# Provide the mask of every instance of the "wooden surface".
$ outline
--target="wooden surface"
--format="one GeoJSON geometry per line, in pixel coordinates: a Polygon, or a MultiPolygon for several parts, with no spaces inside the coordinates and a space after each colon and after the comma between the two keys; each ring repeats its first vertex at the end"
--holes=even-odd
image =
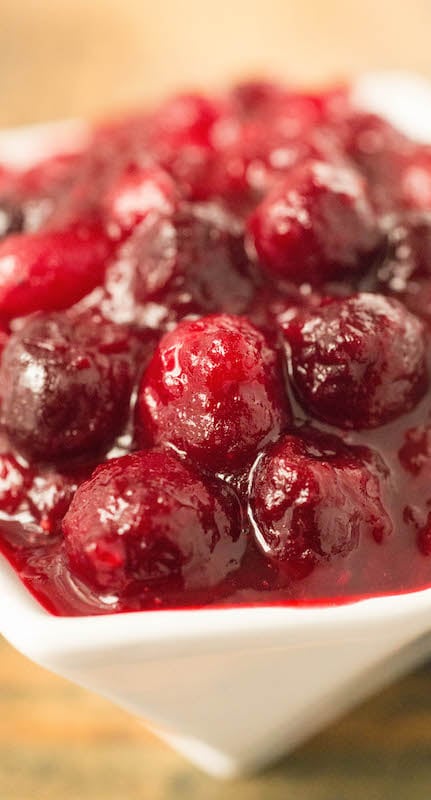
{"type": "Polygon", "coordinates": [[[210,779],[189,765],[146,731],[141,724],[107,702],[37,668],[0,641],[0,799],[6,800],[429,800],[431,793],[431,671],[429,667],[392,687],[329,729],[263,775],[250,779],[225,783],[210,779]]]}
{"type": "MultiPolygon", "coordinates": [[[[183,85],[223,84],[232,77],[260,73],[313,81],[384,67],[414,68],[431,77],[431,3],[427,0],[396,3],[392,0],[296,0],[219,0],[215,3],[189,0],[0,0],[0,126],[75,115],[96,115],[152,98],[183,85]]],[[[102,700],[56,678],[27,662],[4,643],[0,642],[0,800],[272,800],[428,800],[431,796],[431,670],[418,672],[361,708],[266,774],[255,779],[222,785],[203,776],[144,731],[139,723],[102,700]]]]}
{"type": "Polygon", "coordinates": [[[371,69],[402,67],[419,70],[431,77],[431,50],[429,43],[431,24],[431,3],[426,0],[256,0],[67,0],[0,0],[0,126],[79,114],[99,114],[174,90],[179,86],[220,84],[236,76],[265,73],[314,82],[371,69]]]}

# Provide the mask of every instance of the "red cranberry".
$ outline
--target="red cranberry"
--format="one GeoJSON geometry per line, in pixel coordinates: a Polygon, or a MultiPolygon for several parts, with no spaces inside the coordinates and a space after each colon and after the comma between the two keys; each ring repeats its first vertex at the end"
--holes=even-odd
{"type": "Polygon", "coordinates": [[[346,299],[333,299],[312,312],[301,312],[285,325],[285,335],[290,346],[292,378],[297,392],[307,409],[317,417],[344,428],[371,428],[382,424],[412,409],[425,393],[428,384],[425,337],[423,324],[397,301],[375,294],[362,293],[346,299]]]}
{"type": "Polygon", "coordinates": [[[367,180],[374,206],[381,211],[393,211],[400,208],[422,210],[431,208],[431,147],[415,144],[383,119],[371,114],[357,114],[350,117],[346,132],[345,144],[347,152],[353,159],[367,180]]]}
{"type": "Polygon", "coordinates": [[[250,490],[250,510],[256,541],[265,555],[292,578],[302,578],[309,574],[316,565],[346,556],[361,546],[361,540],[365,537],[381,542],[392,530],[392,524],[383,504],[379,480],[384,474],[383,465],[377,466],[371,453],[364,448],[347,448],[337,437],[306,430],[293,434],[287,434],[275,444],[256,462],[250,490]]]}
{"type": "Polygon", "coordinates": [[[145,218],[152,211],[168,215],[172,213],[176,204],[176,191],[174,182],[165,171],[157,167],[146,167],[129,166],[114,182],[104,199],[104,207],[109,220],[116,222],[122,230],[129,231],[145,218]]]}
{"type": "Polygon", "coordinates": [[[423,555],[428,557],[431,556],[431,513],[429,512],[427,520],[424,526],[418,531],[417,538],[417,544],[419,549],[423,555]]]}
{"type": "Polygon", "coordinates": [[[112,245],[100,228],[80,223],[67,230],[10,236],[0,243],[0,314],[8,318],[25,315],[38,310],[56,310],[65,308],[77,301],[102,282],[106,263],[112,251],[112,245]]]}
{"type": "Polygon", "coordinates": [[[387,255],[377,272],[378,286],[380,290],[398,297],[411,310],[431,323],[431,212],[406,212],[387,218],[386,223],[388,230],[388,240],[387,255]]]}
{"type": "Polygon", "coordinates": [[[190,93],[176,95],[167,101],[154,115],[152,137],[157,148],[169,147],[174,149],[185,146],[196,145],[207,145],[210,140],[212,128],[221,113],[218,103],[209,98],[198,94],[190,93]]]}
{"type": "Polygon", "coordinates": [[[123,330],[103,321],[93,322],[85,317],[81,321],[59,314],[36,316],[29,318],[20,330],[11,336],[3,354],[1,384],[8,389],[3,392],[3,420],[10,437],[17,446],[36,457],[45,460],[54,460],[67,455],[81,454],[109,445],[121,430],[127,414],[133,373],[127,337],[123,330]]]}
{"type": "Polygon", "coordinates": [[[49,535],[60,534],[62,521],[68,509],[79,484],[90,475],[89,466],[74,473],[59,472],[55,469],[45,468],[34,473],[32,484],[28,489],[26,504],[33,520],[44,534],[49,535]]]}
{"type": "Polygon", "coordinates": [[[264,200],[249,220],[249,231],[260,262],[271,274],[298,283],[318,284],[341,276],[363,272],[375,256],[381,241],[376,218],[369,204],[364,181],[357,173],[349,168],[334,166],[320,162],[308,162],[290,173],[264,200]]]}
{"type": "Polygon", "coordinates": [[[260,332],[244,318],[221,315],[181,323],[177,328],[163,337],[143,377],[139,392],[137,408],[140,441],[146,443],[171,444],[208,468],[227,471],[239,467],[254,458],[260,448],[277,437],[291,415],[288,399],[284,393],[281,371],[277,355],[260,332]]]}
{"type": "Polygon", "coordinates": [[[92,588],[121,593],[134,584],[174,583],[185,589],[197,589],[215,585],[224,579],[228,573],[237,568],[244,551],[244,537],[240,536],[239,506],[237,500],[227,487],[205,480],[170,453],[147,451],[114,459],[99,466],[88,481],[80,486],[63,521],[66,549],[73,572],[92,588]]]}
{"type": "Polygon", "coordinates": [[[302,131],[301,126],[292,126],[292,120],[281,117],[274,126],[263,119],[249,120],[239,125],[238,121],[220,123],[214,134],[218,150],[218,157],[209,174],[209,181],[213,194],[222,196],[227,203],[242,213],[253,208],[271,188],[282,178],[289,175],[294,167],[310,159],[320,160],[331,163],[341,161],[341,155],[334,143],[334,137],[319,130],[302,131]]]}
{"type": "Polygon", "coordinates": [[[107,286],[120,308],[125,308],[125,295],[130,295],[132,308],[148,305],[151,313],[156,303],[161,311],[161,317],[166,317],[174,321],[190,313],[206,313],[223,310],[233,313],[241,313],[246,309],[254,293],[254,288],[241,230],[234,219],[215,203],[183,209],[172,217],[151,215],[135,231],[122,250],[118,262],[107,272],[107,286]]]}

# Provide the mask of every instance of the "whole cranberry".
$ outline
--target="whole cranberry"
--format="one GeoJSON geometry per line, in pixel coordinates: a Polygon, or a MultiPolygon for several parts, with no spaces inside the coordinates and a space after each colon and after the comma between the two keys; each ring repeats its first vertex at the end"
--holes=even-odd
{"type": "Polygon", "coordinates": [[[80,486],[63,521],[66,550],[73,572],[92,588],[120,594],[135,584],[139,587],[161,583],[187,589],[197,589],[215,585],[238,567],[245,548],[245,541],[241,533],[239,504],[232,492],[221,484],[204,479],[178,459],[172,452],[145,451],[117,458],[100,465],[89,479],[80,486]]]}
{"type": "Polygon", "coordinates": [[[269,122],[264,118],[246,120],[240,124],[236,119],[228,125],[227,121],[219,124],[214,133],[218,157],[212,166],[208,179],[213,195],[219,195],[232,207],[243,216],[250,212],[262,198],[297,166],[311,159],[332,163],[341,161],[341,154],[334,144],[334,137],[317,129],[303,131],[300,121],[279,116],[269,122]]]}
{"type": "Polygon", "coordinates": [[[249,462],[266,443],[275,439],[291,417],[289,402],[284,391],[282,374],[277,352],[269,345],[264,335],[245,319],[224,314],[184,322],[163,337],[143,377],[139,390],[137,405],[138,435],[141,443],[158,444],[171,444],[202,465],[211,469],[228,472],[249,462]]]}
{"type": "Polygon", "coordinates": [[[212,149],[211,137],[214,124],[218,120],[222,110],[218,101],[197,93],[184,93],[173,96],[162,105],[152,117],[152,125],[149,140],[149,145],[159,161],[163,164],[175,151],[197,147],[212,149]]]}
{"type": "Polygon", "coordinates": [[[366,448],[347,447],[336,437],[306,429],[286,434],[257,460],[250,487],[249,507],[256,541],[265,555],[293,579],[305,578],[318,564],[347,556],[361,546],[361,540],[365,537],[381,542],[392,530],[392,524],[383,503],[381,481],[386,473],[383,464],[366,448]]]}
{"type": "Polygon", "coordinates": [[[272,275],[300,284],[307,283],[318,285],[327,280],[363,273],[372,262],[382,243],[382,237],[377,224],[377,219],[368,200],[365,182],[358,172],[350,168],[311,160],[296,168],[265,197],[248,221],[248,230],[260,263],[272,275]]]}
{"type": "Polygon", "coordinates": [[[103,204],[108,220],[117,223],[122,231],[130,231],[151,212],[155,212],[168,215],[173,212],[176,204],[176,189],[172,178],[163,170],[157,167],[140,167],[136,165],[129,165],[113,182],[106,195],[103,204]]]}
{"type": "Polygon", "coordinates": [[[422,397],[428,386],[425,333],[422,322],[397,301],[377,294],[362,293],[348,298],[329,300],[317,309],[301,311],[284,325],[284,332],[288,345],[292,378],[296,390],[305,407],[318,418],[344,428],[372,428],[383,424],[411,410],[422,397]]]}
{"type": "Polygon", "coordinates": [[[29,318],[19,330],[11,336],[4,351],[0,378],[3,398],[3,421],[10,437],[17,447],[37,458],[49,461],[69,455],[86,454],[95,448],[104,448],[112,442],[123,426],[127,415],[132,384],[133,370],[127,334],[120,328],[101,320],[93,321],[85,316],[80,320],[64,314],[41,315],[29,318]]]}
{"type": "Polygon", "coordinates": [[[377,289],[398,298],[414,313],[431,323],[431,211],[411,211],[389,216],[386,220],[387,236],[387,254],[377,272],[377,289]]]}
{"type": "Polygon", "coordinates": [[[126,292],[132,299],[132,303],[138,308],[150,303],[150,309],[157,305],[171,321],[176,321],[190,313],[202,314],[224,310],[233,313],[241,313],[245,311],[253,296],[255,288],[245,251],[242,232],[235,219],[217,204],[204,204],[192,207],[184,207],[173,216],[151,215],[137,228],[121,250],[119,260],[107,271],[107,287],[119,306],[124,308],[126,292]]]}
{"type": "Polygon", "coordinates": [[[113,245],[99,226],[79,223],[66,230],[12,235],[5,238],[0,244],[0,315],[9,318],[26,315],[39,310],[47,311],[64,309],[77,301],[102,282],[106,263],[113,250],[113,245]]]}

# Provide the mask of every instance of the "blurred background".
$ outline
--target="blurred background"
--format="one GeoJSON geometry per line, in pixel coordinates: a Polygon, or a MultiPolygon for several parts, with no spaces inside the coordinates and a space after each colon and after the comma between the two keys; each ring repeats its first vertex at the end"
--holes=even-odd
{"type": "MultiPolygon", "coordinates": [[[[423,0],[215,0],[19,0],[0,0],[0,127],[80,115],[95,117],[155,99],[180,87],[220,86],[235,78],[262,74],[315,84],[379,68],[411,68],[431,78],[431,1],[423,0]]],[[[140,723],[104,701],[32,665],[0,640],[0,800],[123,800],[353,800],[428,800],[431,796],[431,675],[428,667],[407,678],[346,717],[263,776],[227,785],[220,784],[197,772],[147,732],[140,723]]]]}
{"type": "Polygon", "coordinates": [[[236,77],[262,73],[309,82],[317,82],[370,69],[400,67],[418,70],[431,77],[431,50],[429,43],[431,24],[431,3],[426,0],[283,0],[130,0],[0,0],[0,126],[81,114],[94,116],[151,99],[181,86],[218,85],[236,77]]]}

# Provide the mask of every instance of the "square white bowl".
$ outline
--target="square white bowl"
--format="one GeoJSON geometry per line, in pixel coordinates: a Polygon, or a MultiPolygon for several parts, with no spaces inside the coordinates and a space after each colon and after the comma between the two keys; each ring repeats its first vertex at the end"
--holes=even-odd
{"type": "MultiPolygon", "coordinates": [[[[45,667],[107,697],[141,717],[190,760],[214,775],[228,777],[261,767],[321,728],[324,724],[431,653],[431,590],[366,600],[339,606],[317,607],[258,607],[142,612],[94,617],[64,618],[49,615],[25,589],[5,559],[0,557],[0,632],[22,653],[45,667]]],[[[428,84],[411,76],[384,73],[360,79],[353,92],[359,104],[384,113],[416,138],[431,141],[431,90],[428,84]]],[[[0,163],[29,163],[54,150],[79,147],[86,137],[86,127],[80,123],[69,123],[0,134],[0,163]]]]}

